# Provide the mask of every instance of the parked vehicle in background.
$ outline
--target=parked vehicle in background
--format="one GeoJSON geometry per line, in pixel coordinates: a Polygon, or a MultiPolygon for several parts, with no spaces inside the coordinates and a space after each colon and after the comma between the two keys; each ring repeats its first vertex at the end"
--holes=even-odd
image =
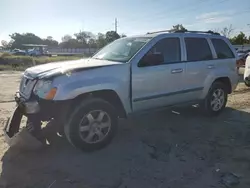
{"type": "Polygon", "coordinates": [[[10,53],[14,55],[26,55],[26,52],[23,50],[17,49],[15,49],[10,52],[10,53]]]}
{"type": "Polygon", "coordinates": [[[149,33],[141,36],[121,38],[106,46],[91,58],[68,62],[47,64],[33,67],[26,70],[21,81],[19,91],[15,98],[18,106],[14,112],[12,117],[6,125],[5,130],[6,135],[11,137],[18,132],[22,115],[28,116],[27,126],[30,133],[40,139],[41,121],[48,121],[52,119],[64,128],[65,135],[71,144],[83,150],[95,150],[104,147],[113,139],[118,126],[118,119],[127,117],[134,114],[171,106],[183,104],[198,104],[205,114],[212,116],[219,115],[225,108],[228,95],[237,87],[238,77],[236,64],[237,54],[227,38],[212,32],[166,32],[149,33]]]}
{"type": "Polygon", "coordinates": [[[32,56],[44,56],[49,55],[48,51],[46,49],[42,49],[42,50],[39,48],[32,48],[34,49],[30,49],[27,51],[27,55],[32,56]]]}
{"type": "Polygon", "coordinates": [[[239,57],[237,65],[239,67],[245,67],[246,60],[250,53],[250,52],[246,51],[248,52],[242,53],[238,53],[238,59],[239,57]]]}
{"type": "Polygon", "coordinates": [[[239,58],[241,58],[247,53],[244,51],[241,50],[237,51],[237,53],[238,57],[239,55],[239,58]]]}
{"type": "Polygon", "coordinates": [[[30,56],[48,56],[49,54],[48,50],[47,49],[47,45],[33,44],[23,44],[24,47],[29,48],[31,49],[27,49],[27,53],[26,54],[30,56]]]}
{"type": "Polygon", "coordinates": [[[244,77],[244,81],[246,86],[250,87],[250,56],[248,56],[246,60],[245,68],[244,77]]]}

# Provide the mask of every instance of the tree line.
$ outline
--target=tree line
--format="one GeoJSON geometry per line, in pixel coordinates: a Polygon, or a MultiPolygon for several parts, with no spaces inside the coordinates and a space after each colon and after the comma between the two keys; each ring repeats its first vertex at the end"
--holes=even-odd
{"type": "MultiPolygon", "coordinates": [[[[45,39],[39,37],[32,33],[24,33],[22,34],[18,33],[14,33],[9,35],[11,39],[9,42],[5,41],[1,41],[2,47],[4,49],[14,49],[16,48],[21,49],[24,47],[23,44],[41,44],[48,45],[49,47],[72,48],[101,48],[113,41],[122,37],[127,37],[124,34],[120,35],[114,31],[107,31],[104,35],[103,33],[99,33],[96,35],[91,32],[85,31],[81,31],[73,35],[66,35],[62,37],[61,42],[54,40],[53,37],[49,36],[45,39]]],[[[243,31],[233,37],[234,28],[230,25],[221,29],[214,29],[213,32],[219,33],[224,36],[230,39],[231,43],[236,45],[250,44],[250,36],[247,36],[243,31]]],[[[172,30],[177,31],[189,31],[181,24],[177,24],[172,27],[172,30]]]]}
{"type": "MultiPolygon", "coordinates": [[[[242,31],[238,34],[233,36],[235,30],[231,23],[231,25],[221,28],[221,29],[219,28],[211,30],[211,31],[215,33],[219,33],[219,34],[228,38],[233,45],[239,45],[250,44],[250,36],[248,36],[243,32],[242,31]]],[[[182,24],[178,24],[174,26],[173,25],[173,30],[182,31],[188,31],[182,24]]]]}
{"type": "Polygon", "coordinates": [[[119,35],[117,32],[113,31],[109,31],[104,34],[103,33],[99,33],[96,35],[90,32],[85,31],[81,31],[77,33],[76,32],[73,36],[71,35],[66,35],[62,37],[61,42],[54,40],[52,36],[48,36],[47,38],[43,39],[36,35],[32,33],[14,33],[10,35],[11,40],[8,42],[4,40],[1,43],[3,49],[22,49],[24,48],[23,44],[39,44],[46,45],[49,47],[71,48],[101,48],[113,41],[122,37],[127,37],[123,34],[119,35]]]}
{"type": "Polygon", "coordinates": [[[224,36],[228,38],[229,38],[230,42],[234,45],[239,45],[250,44],[250,36],[248,36],[243,32],[242,31],[236,35],[234,37],[233,34],[235,29],[233,28],[232,24],[230,25],[225,27],[221,29],[214,29],[215,32],[219,33],[224,36]]]}

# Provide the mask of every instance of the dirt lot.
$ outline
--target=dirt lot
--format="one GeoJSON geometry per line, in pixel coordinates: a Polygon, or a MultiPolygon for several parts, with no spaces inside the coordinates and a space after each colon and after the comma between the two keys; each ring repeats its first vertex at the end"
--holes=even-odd
{"type": "MultiPolygon", "coordinates": [[[[35,151],[20,151],[13,148],[9,149],[5,141],[1,130],[0,134],[1,168],[0,187],[21,188],[117,188],[138,188],[142,187],[157,188],[203,188],[214,187],[218,188],[227,186],[245,188],[250,187],[250,90],[240,83],[236,92],[229,97],[228,107],[221,116],[214,118],[205,118],[200,112],[199,108],[190,107],[173,109],[175,113],[170,110],[144,115],[121,123],[118,134],[111,144],[106,149],[91,153],[84,153],[70,146],[63,137],[53,137],[51,146],[35,151]]],[[[13,95],[18,87],[20,72],[0,72],[0,129],[2,130],[4,122],[14,108],[13,95]]]]}

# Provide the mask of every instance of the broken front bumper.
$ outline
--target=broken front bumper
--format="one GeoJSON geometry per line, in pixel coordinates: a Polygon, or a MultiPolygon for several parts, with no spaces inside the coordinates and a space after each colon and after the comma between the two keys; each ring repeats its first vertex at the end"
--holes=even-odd
{"type": "Polygon", "coordinates": [[[12,116],[9,118],[4,128],[4,132],[5,140],[10,147],[17,146],[20,148],[28,149],[33,150],[42,147],[42,143],[39,141],[34,137],[33,137],[27,129],[23,129],[19,132],[20,125],[23,114],[19,107],[17,107],[13,112],[12,116]]]}
{"type": "Polygon", "coordinates": [[[38,113],[40,109],[39,106],[39,104],[35,101],[31,101],[27,102],[20,97],[19,93],[18,92],[15,96],[15,100],[17,105],[15,109],[12,113],[10,117],[7,121],[4,127],[4,133],[6,142],[11,146],[15,145],[18,141],[18,135],[20,127],[21,122],[23,115],[27,115],[26,116],[30,114],[38,113]]]}
{"type": "MultiPolygon", "coordinates": [[[[71,100],[63,101],[49,101],[42,99],[34,97],[34,96],[29,100],[28,101],[21,97],[20,96],[18,92],[15,96],[15,100],[17,105],[16,109],[13,111],[11,116],[8,120],[4,128],[4,133],[6,138],[7,144],[8,142],[10,146],[17,142],[16,138],[19,134],[23,134],[23,130],[27,132],[27,130],[23,128],[21,132],[19,132],[22,116],[26,116],[28,119],[33,118],[38,119],[42,121],[49,121],[52,119],[56,119],[58,123],[59,122],[63,122],[61,124],[66,121],[68,112],[71,106],[72,102],[71,100]]],[[[25,135],[28,133],[24,133],[25,135]]]]}
{"type": "Polygon", "coordinates": [[[4,134],[6,142],[11,146],[15,144],[17,141],[17,134],[19,131],[21,121],[23,114],[21,111],[19,105],[13,112],[10,118],[9,117],[4,128],[4,134]]]}

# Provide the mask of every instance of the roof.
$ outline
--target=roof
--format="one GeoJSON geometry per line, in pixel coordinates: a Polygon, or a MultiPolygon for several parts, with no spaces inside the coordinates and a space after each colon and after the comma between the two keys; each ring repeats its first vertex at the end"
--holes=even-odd
{"type": "Polygon", "coordinates": [[[34,47],[44,47],[49,45],[45,45],[33,44],[22,44],[23,46],[34,47]]]}
{"type": "Polygon", "coordinates": [[[220,34],[212,31],[179,31],[167,30],[163,30],[161,31],[149,32],[145,35],[143,36],[155,37],[160,35],[171,34],[183,34],[198,35],[205,36],[203,35],[212,36],[221,36],[220,34]]]}

